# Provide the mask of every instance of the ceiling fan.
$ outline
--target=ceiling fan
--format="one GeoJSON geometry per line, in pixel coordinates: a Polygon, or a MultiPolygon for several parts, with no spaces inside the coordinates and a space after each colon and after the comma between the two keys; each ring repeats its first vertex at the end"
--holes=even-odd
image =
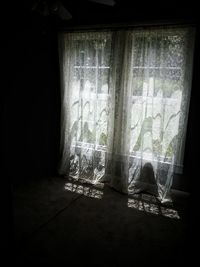
{"type": "MultiPolygon", "coordinates": [[[[72,17],[72,15],[65,6],[60,0],[38,0],[34,2],[31,9],[33,9],[31,10],[39,13],[39,14],[43,16],[47,16],[51,14],[55,14],[57,16],[62,20],[70,20],[72,17]]],[[[99,4],[110,6],[114,6],[115,5],[115,1],[113,0],[87,0],[85,1],[93,2],[99,4]]]]}

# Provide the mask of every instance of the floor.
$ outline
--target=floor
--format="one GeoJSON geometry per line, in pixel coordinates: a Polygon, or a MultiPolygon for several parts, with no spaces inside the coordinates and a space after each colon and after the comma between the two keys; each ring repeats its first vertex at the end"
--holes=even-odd
{"type": "Polygon", "coordinates": [[[74,182],[60,177],[54,177],[37,181],[32,181],[14,188],[14,226],[15,238],[14,242],[15,262],[27,266],[39,264],[71,266],[75,265],[126,266],[145,266],[153,264],[155,266],[165,266],[174,265],[179,266],[191,260],[188,251],[189,245],[188,216],[188,194],[173,190],[173,206],[160,205],[153,196],[145,194],[136,195],[132,198],[117,192],[105,185],[91,186],[74,182]]]}

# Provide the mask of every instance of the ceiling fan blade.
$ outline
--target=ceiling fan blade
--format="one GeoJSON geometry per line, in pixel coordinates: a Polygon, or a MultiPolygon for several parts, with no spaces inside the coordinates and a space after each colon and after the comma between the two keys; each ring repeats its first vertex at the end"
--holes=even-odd
{"type": "Polygon", "coordinates": [[[51,9],[52,13],[56,14],[57,15],[63,20],[70,20],[72,17],[71,13],[64,7],[60,1],[58,1],[54,2],[51,6],[51,9]]]}
{"type": "Polygon", "coordinates": [[[101,4],[112,6],[116,5],[115,4],[115,1],[113,0],[89,0],[87,1],[95,2],[101,4]]]}

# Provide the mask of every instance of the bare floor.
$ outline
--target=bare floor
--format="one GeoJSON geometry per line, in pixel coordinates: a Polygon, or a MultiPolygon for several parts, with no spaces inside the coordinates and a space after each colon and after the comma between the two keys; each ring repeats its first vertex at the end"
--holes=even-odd
{"type": "Polygon", "coordinates": [[[182,192],[173,191],[173,205],[169,206],[160,205],[153,196],[142,194],[137,195],[132,198],[117,192],[105,185],[93,186],[78,183],[59,177],[54,177],[14,187],[14,217],[15,239],[14,244],[15,262],[26,266],[44,264],[58,266],[86,265],[117,266],[145,266],[149,265],[160,266],[167,266],[172,265],[181,266],[191,260],[188,251],[190,239],[188,225],[188,195],[182,192]]]}

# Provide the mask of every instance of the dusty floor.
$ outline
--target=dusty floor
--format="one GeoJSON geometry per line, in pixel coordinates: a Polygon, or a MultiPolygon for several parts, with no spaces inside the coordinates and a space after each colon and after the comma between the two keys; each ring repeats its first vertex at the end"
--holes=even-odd
{"type": "Polygon", "coordinates": [[[127,266],[144,266],[153,264],[155,266],[167,266],[175,264],[180,266],[190,260],[190,255],[187,251],[190,246],[189,242],[188,219],[188,195],[177,191],[173,192],[174,204],[170,207],[160,206],[153,197],[145,194],[141,194],[131,198],[126,195],[121,194],[106,186],[99,186],[95,188],[88,185],[78,184],[60,177],[55,177],[35,182],[31,182],[14,188],[14,217],[15,239],[14,245],[15,255],[14,261],[19,264],[25,264],[26,266],[43,264],[59,266],[64,264],[66,266],[78,265],[127,266]]]}

